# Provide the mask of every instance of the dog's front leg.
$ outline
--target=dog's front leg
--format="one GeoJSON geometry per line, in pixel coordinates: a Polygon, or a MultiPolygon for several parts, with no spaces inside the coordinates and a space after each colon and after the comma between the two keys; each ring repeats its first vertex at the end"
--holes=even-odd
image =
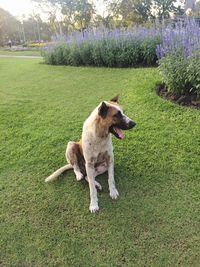
{"type": "Polygon", "coordinates": [[[114,158],[112,157],[109,162],[108,171],[108,182],[110,194],[110,197],[113,199],[118,199],[116,198],[120,195],[119,194],[117,190],[115,185],[114,174],[114,158]]]}
{"type": "Polygon", "coordinates": [[[95,172],[94,168],[94,164],[89,162],[86,162],[86,169],[89,186],[90,192],[90,204],[89,209],[91,213],[94,213],[99,210],[98,204],[97,191],[96,186],[95,188],[95,183],[94,172],[95,172]]]}

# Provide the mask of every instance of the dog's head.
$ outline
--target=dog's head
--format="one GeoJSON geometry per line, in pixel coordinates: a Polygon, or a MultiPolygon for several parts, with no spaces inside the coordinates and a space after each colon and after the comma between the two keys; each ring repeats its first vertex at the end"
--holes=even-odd
{"type": "Polygon", "coordinates": [[[118,103],[118,96],[116,96],[109,101],[105,101],[101,103],[98,109],[98,114],[101,118],[103,120],[103,124],[108,126],[109,130],[109,132],[119,139],[123,139],[125,135],[122,131],[123,130],[128,130],[132,128],[136,125],[136,123],[125,115],[122,108],[118,103]]]}

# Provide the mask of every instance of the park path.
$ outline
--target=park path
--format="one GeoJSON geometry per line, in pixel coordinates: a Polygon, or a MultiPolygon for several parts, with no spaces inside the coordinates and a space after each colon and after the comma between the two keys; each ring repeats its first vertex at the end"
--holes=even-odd
{"type": "Polygon", "coordinates": [[[0,58],[29,58],[27,59],[31,58],[35,58],[36,60],[36,58],[41,59],[43,58],[40,56],[20,56],[6,55],[0,55],[0,58]]]}

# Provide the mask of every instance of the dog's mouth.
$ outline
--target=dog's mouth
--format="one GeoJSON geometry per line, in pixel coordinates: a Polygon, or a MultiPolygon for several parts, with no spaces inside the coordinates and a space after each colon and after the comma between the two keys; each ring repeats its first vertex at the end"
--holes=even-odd
{"type": "Polygon", "coordinates": [[[109,129],[109,130],[113,135],[119,139],[124,139],[125,135],[121,129],[115,126],[111,126],[109,129]]]}
{"type": "Polygon", "coordinates": [[[131,120],[127,123],[122,122],[119,124],[111,125],[109,129],[109,132],[113,134],[113,135],[119,139],[124,139],[125,135],[122,130],[128,130],[133,128],[134,126],[135,128],[136,123],[133,121],[131,120]]]}

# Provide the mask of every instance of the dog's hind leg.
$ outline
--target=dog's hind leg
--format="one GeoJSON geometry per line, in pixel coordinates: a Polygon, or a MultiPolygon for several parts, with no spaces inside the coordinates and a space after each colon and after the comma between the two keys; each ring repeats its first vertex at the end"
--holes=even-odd
{"type": "Polygon", "coordinates": [[[83,156],[80,150],[80,147],[78,143],[70,141],[67,146],[66,153],[66,158],[69,164],[70,163],[73,167],[73,169],[76,176],[76,178],[78,181],[82,179],[86,176],[85,163],[84,157],[83,156]]]}

